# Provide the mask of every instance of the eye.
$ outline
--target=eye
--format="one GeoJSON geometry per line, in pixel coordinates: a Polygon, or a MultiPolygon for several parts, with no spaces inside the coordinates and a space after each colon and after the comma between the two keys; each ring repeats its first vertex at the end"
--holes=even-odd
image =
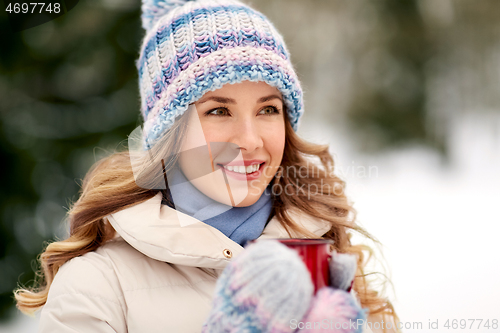
{"type": "Polygon", "coordinates": [[[280,113],[279,109],[275,106],[265,106],[259,113],[259,114],[270,115],[280,114],[280,113]]]}
{"type": "Polygon", "coordinates": [[[205,115],[208,116],[224,116],[229,115],[229,112],[227,108],[223,107],[220,107],[216,108],[206,112],[205,115]]]}

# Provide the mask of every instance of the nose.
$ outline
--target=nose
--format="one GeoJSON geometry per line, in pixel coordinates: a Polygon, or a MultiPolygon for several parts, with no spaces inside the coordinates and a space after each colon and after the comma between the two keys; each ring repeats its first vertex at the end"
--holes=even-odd
{"type": "Polygon", "coordinates": [[[240,148],[245,150],[248,153],[255,151],[255,150],[263,147],[263,143],[262,136],[259,130],[257,122],[251,119],[243,119],[238,122],[237,126],[235,126],[233,134],[233,143],[237,144],[240,148]]]}

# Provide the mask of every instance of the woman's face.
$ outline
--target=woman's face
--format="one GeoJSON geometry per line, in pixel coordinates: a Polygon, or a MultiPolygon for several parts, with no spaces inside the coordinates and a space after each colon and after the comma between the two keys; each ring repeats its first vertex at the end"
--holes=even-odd
{"type": "Polygon", "coordinates": [[[207,93],[190,107],[187,133],[184,139],[181,151],[193,152],[179,155],[179,165],[184,174],[201,192],[215,200],[233,206],[242,207],[251,205],[257,201],[278,170],[282,160],[285,142],[285,127],[282,96],[278,89],[263,82],[244,81],[236,84],[225,84],[221,89],[207,93]],[[203,144],[206,149],[199,149],[203,144]]]}

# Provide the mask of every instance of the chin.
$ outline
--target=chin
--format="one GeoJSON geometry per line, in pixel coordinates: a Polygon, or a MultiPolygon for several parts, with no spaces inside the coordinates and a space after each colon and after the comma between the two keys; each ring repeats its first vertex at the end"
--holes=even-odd
{"type": "Polygon", "coordinates": [[[253,196],[247,196],[243,201],[236,205],[234,206],[237,207],[247,207],[252,205],[258,201],[259,197],[253,196]]]}
{"type": "Polygon", "coordinates": [[[253,187],[254,188],[250,188],[250,190],[248,194],[239,204],[235,205],[235,207],[245,207],[250,206],[256,203],[264,193],[264,192],[266,188],[265,187],[261,189],[253,187]]]}

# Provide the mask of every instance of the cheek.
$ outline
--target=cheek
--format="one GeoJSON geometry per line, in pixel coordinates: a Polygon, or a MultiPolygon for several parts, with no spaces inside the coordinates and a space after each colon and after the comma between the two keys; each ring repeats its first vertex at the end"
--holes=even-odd
{"type": "Polygon", "coordinates": [[[202,132],[205,140],[207,141],[205,142],[227,142],[228,140],[228,129],[222,126],[218,126],[217,124],[203,123],[201,123],[202,132]]]}
{"type": "Polygon", "coordinates": [[[276,167],[280,165],[283,155],[285,144],[285,128],[278,128],[269,132],[266,136],[266,143],[267,149],[271,157],[272,161],[272,166],[276,167]]]}
{"type": "Polygon", "coordinates": [[[207,149],[205,148],[207,143],[206,138],[199,121],[197,121],[191,116],[188,126],[187,132],[186,132],[182,141],[178,162],[183,172],[189,179],[193,179],[197,177],[201,174],[209,173],[211,170],[210,156],[207,149]]]}

